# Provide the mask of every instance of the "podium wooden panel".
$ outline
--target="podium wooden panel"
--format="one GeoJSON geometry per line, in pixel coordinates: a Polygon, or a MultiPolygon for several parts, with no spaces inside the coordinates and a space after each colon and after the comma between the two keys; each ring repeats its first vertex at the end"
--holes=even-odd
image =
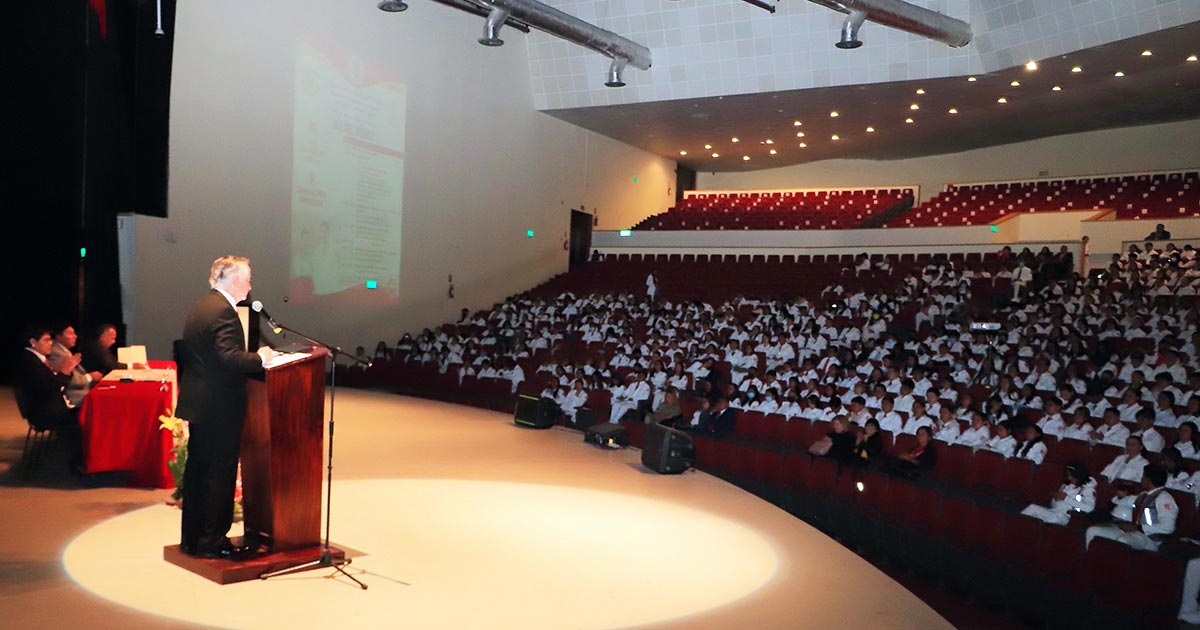
{"type": "Polygon", "coordinates": [[[273,552],[291,551],[321,544],[321,525],[325,363],[329,352],[321,348],[305,359],[267,370],[261,376],[248,381],[247,414],[241,445],[243,507],[246,544],[254,546],[266,546],[273,552]]]}
{"type": "MultiPolygon", "coordinates": [[[[324,418],[324,390],[327,350],[317,349],[304,359],[269,369],[249,380],[247,386],[247,413],[241,443],[244,543],[264,553],[248,560],[203,560],[184,554],[176,544],[164,548],[164,560],[222,584],[254,579],[263,573],[308,563],[321,556],[321,527],[324,418]]],[[[334,549],[332,556],[338,559],[344,557],[344,552],[334,549]]]]}

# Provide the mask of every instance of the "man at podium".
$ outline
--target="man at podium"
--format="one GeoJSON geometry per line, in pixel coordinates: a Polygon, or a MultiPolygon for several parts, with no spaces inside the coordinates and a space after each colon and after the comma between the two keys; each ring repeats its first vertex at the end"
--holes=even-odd
{"type": "Polygon", "coordinates": [[[257,353],[247,351],[243,330],[235,305],[246,299],[251,287],[251,271],[247,257],[223,256],[212,262],[209,282],[212,290],[193,305],[184,324],[179,360],[180,387],[177,416],[189,421],[188,458],[183,480],[181,546],[184,552],[200,558],[229,558],[239,553],[227,536],[232,521],[239,448],[247,406],[246,374],[261,372],[272,350],[264,347],[257,353]]]}

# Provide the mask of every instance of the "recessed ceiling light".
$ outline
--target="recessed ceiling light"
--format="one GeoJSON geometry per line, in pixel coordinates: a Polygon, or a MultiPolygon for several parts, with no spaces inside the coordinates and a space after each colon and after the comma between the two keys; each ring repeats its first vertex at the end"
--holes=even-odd
{"type": "Polygon", "coordinates": [[[1195,62],[1199,59],[1197,55],[1196,54],[1192,54],[1186,58],[1187,63],[1188,62],[1195,62]]]}
{"type": "Polygon", "coordinates": [[[997,99],[997,103],[1004,104],[1008,102],[1006,98],[1007,97],[999,97],[1001,98],[997,99]]]}
{"type": "Polygon", "coordinates": [[[1072,73],[1081,73],[1082,71],[1082,67],[1080,66],[1074,66],[1071,70],[1072,73]]]}
{"type": "Polygon", "coordinates": [[[919,95],[923,95],[926,93],[924,89],[923,88],[919,88],[916,90],[916,94],[919,95]]]}
{"type": "Polygon", "coordinates": [[[750,161],[751,157],[747,155],[743,155],[742,157],[743,161],[750,161]]]}
{"type": "Polygon", "coordinates": [[[957,109],[955,108],[950,108],[948,111],[949,114],[957,114],[959,113],[957,109]]]}
{"type": "Polygon", "coordinates": [[[772,145],[770,144],[774,144],[774,143],[772,139],[767,139],[766,141],[765,139],[765,144],[772,145]]]}
{"type": "Polygon", "coordinates": [[[915,122],[913,118],[906,118],[904,123],[911,124],[915,122]]]}
{"type": "Polygon", "coordinates": [[[875,132],[875,128],[873,126],[869,126],[866,128],[866,132],[869,133],[873,133],[875,132]]]}
{"type": "Polygon", "coordinates": [[[1061,86],[1057,86],[1057,85],[1052,87],[1052,91],[1058,92],[1063,90],[1062,89],[1061,86]]]}
{"type": "Polygon", "coordinates": [[[798,120],[796,120],[793,122],[793,126],[796,127],[802,126],[802,122],[798,120]]]}
{"type": "Polygon", "coordinates": [[[1018,87],[1021,85],[1019,81],[1015,80],[1013,80],[1010,84],[1011,87],[1018,87]]]}
{"type": "Polygon", "coordinates": [[[712,149],[712,145],[710,144],[705,144],[704,147],[706,150],[710,150],[712,149]]]}
{"type": "Polygon", "coordinates": [[[1038,69],[1038,65],[1036,61],[1031,60],[1025,64],[1026,70],[1031,71],[1035,71],[1038,69]]]}
{"type": "Polygon", "coordinates": [[[968,83],[969,82],[975,82],[977,81],[976,77],[972,76],[971,76],[967,78],[968,83]]]}
{"type": "Polygon", "coordinates": [[[710,155],[714,158],[718,158],[719,157],[719,153],[718,153],[715,152],[710,155]]]}
{"type": "Polygon", "coordinates": [[[771,149],[769,152],[770,155],[777,155],[777,153],[778,153],[776,149],[771,149]]]}
{"type": "Polygon", "coordinates": [[[1147,49],[1147,50],[1142,51],[1141,56],[1146,57],[1152,56],[1152,51],[1151,51],[1147,49]]]}
{"type": "Polygon", "coordinates": [[[806,134],[803,132],[797,132],[796,137],[802,138],[805,137],[806,134]]]}
{"type": "Polygon", "coordinates": [[[685,150],[682,150],[678,152],[680,156],[685,156],[689,153],[685,150]]]}
{"type": "Polygon", "coordinates": [[[840,138],[838,134],[833,134],[831,137],[832,142],[833,141],[837,141],[841,139],[840,138]]]}
{"type": "Polygon", "coordinates": [[[831,117],[835,118],[839,116],[839,113],[836,111],[831,111],[829,115],[831,117]]]}
{"type": "Polygon", "coordinates": [[[920,108],[918,104],[914,103],[910,105],[910,110],[919,110],[920,108]]]}
{"type": "Polygon", "coordinates": [[[800,142],[798,146],[801,148],[806,148],[807,146],[808,145],[804,142],[800,142]]]}
{"type": "Polygon", "coordinates": [[[1125,75],[1126,74],[1122,71],[1118,71],[1113,75],[1116,77],[1124,77],[1125,75]]]}
{"type": "Polygon", "coordinates": [[[739,138],[737,137],[732,137],[731,140],[731,142],[735,143],[739,142],[739,138]]]}

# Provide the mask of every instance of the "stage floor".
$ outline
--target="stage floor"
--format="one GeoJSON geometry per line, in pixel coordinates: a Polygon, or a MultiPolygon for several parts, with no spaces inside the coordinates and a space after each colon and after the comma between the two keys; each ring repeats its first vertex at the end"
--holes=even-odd
{"type": "MultiPolygon", "coordinates": [[[[859,557],[792,516],[746,492],[700,472],[664,477],[642,469],[637,450],[606,451],[583,443],[578,432],[521,430],[502,414],[392,395],[343,390],[338,397],[332,541],[355,558],[348,570],[371,587],[366,592],[323,569],[267,581],[218,586],[161,560],[161,546],[177,542],[179,511],[162,504],[170,492],[78,487],[44,463],[30,486],[19,486],[9,474],[0,492],[0,603],[10,627],[159,628],[163,627],[312,628],[370,627],[527,629],[678,628],[936,628],[950,625],[920,600],[859,557]]],[[[0,439],[4,462],[18,459],[24,430],[7,389],[0,396],[0,439]]]]}

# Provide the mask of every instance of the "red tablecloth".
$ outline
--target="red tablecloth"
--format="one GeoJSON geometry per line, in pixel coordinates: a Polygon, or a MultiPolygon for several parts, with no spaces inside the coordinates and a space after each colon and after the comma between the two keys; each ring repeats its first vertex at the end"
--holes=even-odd
{"type": "Polygon", "coordinates": [[[82,432],[83,449],[88,473],[108,471],[134,471],[127,483],[132,486],[166,488],[173,488],[175,484],[168,465],[173,439],[171,432],[161,428],[159,417],[170,409],[172,404],[172,386],[155,381],[125,383],[105,380],[92,389],[83,401],[79,415],[82,432]]]}

